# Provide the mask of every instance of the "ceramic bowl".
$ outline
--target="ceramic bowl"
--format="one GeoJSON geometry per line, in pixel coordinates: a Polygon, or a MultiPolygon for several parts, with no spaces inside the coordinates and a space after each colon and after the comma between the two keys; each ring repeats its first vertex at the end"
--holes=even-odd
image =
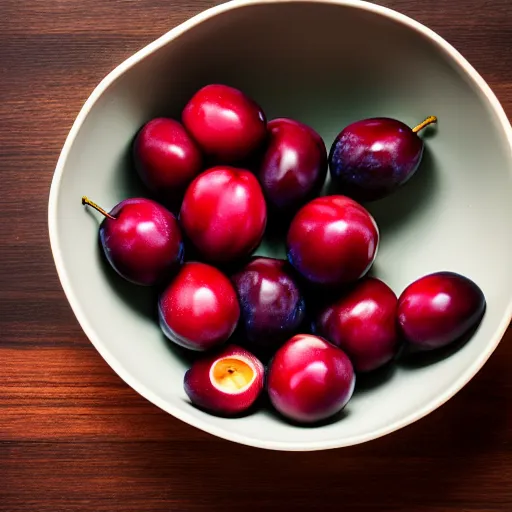
{"type": "MultiPolygon", "coordinates": [[[[512,277],[512,129],[497,99],[475,70],[452,46],[423,25],[394,11],[357,0],[285,1],[237,0],[207,10],[175,28],[122,63],[100,83],[83,106],[65,142],[52,183],[49,206],[49,227],[54,260],[66,295],[86,335],[117,374],[142,396],[177,418],[222,438],[262,448],[286,450],[316,450],[347,446],[377,438],[412,423],[446,402],[476,374],[497,346],[511,319],[512,277]],[[98,241],[99,216],[80,205],[84,193],[108,210],[123,198],[144,193],[130,165],[130,145],[136,131],[150,118],[163,115],[179,118],[184,104],[199,87],[213,82],[230,84],[245,91],[262,105],[269,119],[282,116],[291,117],[311,125],[323,136],[328,148],[341,128],[362,117],[385,116],[397,118],[412,126],[434,113],[440,119],[436,129],[427,134],[424,161],[416,176],[397,193],[370,206],[381,231],[381,243],[374,271],[399,294],[407,284],[426,273],[450,269],[472,278],[484,290],[488,305],[484,320],[471,340],[454,353],[414,367],[401,363],[379,384],[359,387],[341,419],[309,429],[288,424],[266,409],[244,418],[228,419],[208,415],[192,406],[184,395],[182,379],[190,361],[166,342],[155,319],[156,301],[153,291],[125,283],[104,263],[98,241]]],[[[256,254],[284,255],[282,245],[263,244],[256,254]]]]}

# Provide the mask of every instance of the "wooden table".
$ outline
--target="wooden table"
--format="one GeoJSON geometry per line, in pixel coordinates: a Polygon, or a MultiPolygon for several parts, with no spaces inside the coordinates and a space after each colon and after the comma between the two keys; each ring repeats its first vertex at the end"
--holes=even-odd
{"type": "MultiPolygon", "coordinates": [[[[216,439],[176,420],[142,399],[115,375],[84,336],[67,303],[56,275],[47,237],[47,200],[51,178],[62,144],[81,105],[102,77],[130,54],[190,16],[215,3],[202,0],[0,0],[0,218],[2,241],[0,248],[0,510],[7,512],[72,512],[219,511],[314,510],[393,512],[512,512],[512,330],[478,376],[448,404],[425,419],[388,437],[358,447],[319,453],[281,453],[252,449],[216,439]]],[[[425,23],[460,49],[490,84],[508,112],[512,116],[512,5],[509,0],[429,0],[389,0],[381,2],[425,23]]]]}

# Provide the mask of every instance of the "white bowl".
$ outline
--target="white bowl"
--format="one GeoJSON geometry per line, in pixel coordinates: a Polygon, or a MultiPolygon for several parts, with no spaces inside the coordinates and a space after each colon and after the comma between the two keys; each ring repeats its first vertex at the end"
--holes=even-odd
{"type": "MultiPolygon", "coordinates": [[[[55,172],[49,202],[49,227],[53,254],[64,291],[80,323],[97,350],[125,382],[150,401],[181,420],[220,437],[256,447],[285,450],[316,450],[347,446],[377,438],[412,423],[446,402],[476,374],[497,346],[510,321],[512,309],[512,129],[496,97],[470,64],[442,38],[413,20],[391,10],[356,0],[290,1],[238,0],[212,8],[180,25],[123,62],[99,84],[81,110],[67,138],[55,172]],[[178,118],[186,101],[200,85],[221,81],[243,89],[263,106],[269,118],[280,116],[294,117],[318,129],[328,147],[340,129],[356,119],[383,115],[398,118],[412,126],[431,113],[439,117],[438,131],[426,140],[427,149],[422,167],[411,181],[396,194],[370,206],[381,228],[381,244],[374,271],[398,293],[419,276],[438,270],[452,270],[470,277],[482,287],[488,303],[485,319],[472,339],[449,357],[415,368],[400,364],[382,385],[357,390],[342,419],[314,428],[294,427],[267,410],[237,420],[211,416],[189,405],[181,382],[188,363],[166,342],[154,318],[155,298],[150,290],[126,284],[103,263],[98,245],[99,217],[84,210],[79,199],[84,193],[108,209],[125,197],[141,193],[129,163],[129,148],[133,135],[144,122],[160,114],[178,118]]],[[[264,245],[258,253],[270,250],[264,245]]]]}

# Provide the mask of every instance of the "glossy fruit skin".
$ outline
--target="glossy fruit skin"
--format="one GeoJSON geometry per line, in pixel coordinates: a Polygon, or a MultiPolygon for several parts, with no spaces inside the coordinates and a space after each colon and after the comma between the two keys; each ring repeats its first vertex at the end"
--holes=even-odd
{"type": "Polygon", "coordinates": [[[218,166],[204,172],[196,178],[188,188],[183,201],[180,213],[180,220],[183,230],[202,257],[208,261],[219,263],[229,262],[249,255],[260,244],[266,225],[266,205],[260,185],[252,173],[245,170],[227,166],[218,166]]]}
{"type": "Polygon", "coordinates": [[[355,122],[348,126],[336,137],[329,154],[329,167],[332,180],[338,187],[340,192],[359,201],[373,201],[389,195],[411,178],[418,168],[424,151],[424,144],[421,138],[407,125],[397,120],[389,118],[372,118],[355,122]]]}
{"type": "Polygon", "coordinates": [[[263,390],[265,371],[263,364],[252,354],[248,351],[235,345],[231,345],[210,356],[197,360],[186,373],[184,379],[184,388],[187,395],[193,404],[209,412],[225,416],[233,416],[246,411],[253,405],[263,390]],[[213,385],[210,378],[210,371],[215,362],[221,358],[225,358],[230,356],[239,357],[250,364],[256,372],[256,376],[250,387],[240,393],[232,394],[223,392],[213,385]]]}
{"type": "Polygon", "coordinates": [[[210,84],[197,91],[184,108],[181,121],[197,142],[204,153],[220,164],[232,164],[237,163],[246,158],[262,144],[266,136],[266,118],[260,106],[241,91],[232,87],[221,84],[210,84]]]}
{"type": "Polygon", "coordinates": [[[318,313],[315,324],[315,333],[325,338],[340,348],[347,354],[354,366],[356,372],[366,372],[374,370],[384,365],[392,360],[400,347],[396,318],[397,312],[397,298],[394,292],[383,282],[374,278],[365,278],[359,282],[350,290],[333,303],[325,307],[318,313]]]}
{"type": "Polygon", "coordinates": [[[221,345],[227,341],[235,329],[239,318],[240,312],[235,290],[227,277],[216,268],[206,264],[197,262],[189,262],[184,264],[180,271],[159,297],[159,315],[161,329],[170,340],[181,346],[194,351],[204,351],[221,345]]]}
{"type": "Polygon", "coordinates": [[[365,208],[348,197],[342,196],[324,196],[313,200],[300,209],[292,221],[287,236],[287,252],[289,261],[304,278],[317,285],[331,286],[339,286],[355,281],[365,275],[370,268],[376,256],[379,242],[379,231],[373,218],[365,208]]]}
{"type": "Polygon", "coordinates": [[[301,292],[291,273],[291,269],[287,261],[278,259],[262,257],[255,257],[243,269],[232,277],[241,308],[240,326],[244,338],[249,347],[257,353],[273,351],[299,330],[305,317],[305,302],[301,292]]]}
{"type": "Polygon", "coordinates": [[[287,341],[277,352],[270,365],[268,377],[268,393],[273,406],[284,416],[294,421],[302,423],[313,423],[329,418],[341,410],[347,403],[351,397],[355,386],[355,376],[352,364],[346,354],[341,350],[320,337],[303,334],[299,334],[287,341]]]}
{"type": "Polygon", "coordinates": [[[149,190],[156,195],[172,202],[179,200],[183,195],[187,186],[200,172],[202,168],[202,155],[198,146],[182,125],[177,121],[167,118],[155,118],[146,123],[136,136],[133,146],[133,156],[136,170],[142,180],[149,190]]]}
{"type": "Polygon", "coordinates": [[[327,172],[327,154],[325,145],[320,135],[307,125],[287,118],[278,118],[269,122],[267,126],[267,144],[257,174],[270,209],[288,214],[293,214],[308,201],[319,193],[325,180],[327,172]]]}
{"type": "Polygon", "coordinates": [[[483,293],[476,283],[462,275],[452,272],[444,271],[427,275],[415,281],[406,288],[399,298],[398,307],[398,322],[403,335],[410,345],[420,350],[431,350],[445,346],[456,341],[478,324],[483,316],[486,306],[486,301],[483,293]]]}
{"type": "Polygon", "coordinates": [[[110,213],[116,220],[105,217],[100,226],[99,233],[100,239],[106,258],[117,273],[132,283],[147,286],[157,285],[172,275],[182,263],[184,254],[182,234],[177,221],[172,213],[155,201],[143,198],[131,198],[122,201],[113,208],[110,213]]]}

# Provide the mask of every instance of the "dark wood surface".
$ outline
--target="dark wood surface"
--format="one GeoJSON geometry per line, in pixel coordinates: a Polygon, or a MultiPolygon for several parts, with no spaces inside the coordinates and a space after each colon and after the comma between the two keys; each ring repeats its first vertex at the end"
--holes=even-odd
{"type": "MultiPolygon", "coordinates": [[[[203,0],[0,0],[0,220],[2,239],[0,247],[0,510],[5,512],[118,511],[128,512],[163,511],[314,510],[329,510],[387,512],[512,512],[512,334],[511,330],[480,374],[447,405],[414,425],[382,439],[358,447],[319,453],[281,453],[252,449],[216,439],[172,418],[138,396],[112,372],[83,334],[66,301],[56,275],[47,237],[47,199],[54,167],[69,128],[86,98],[102,77],[130,54],[192,15],[215,3],[203,0]]],[[[426,23],[462,51],[495,90],[508,115],[512,116],[512,5],[509,0],[429,0],[385,0],[381,2],[426,23]]]]}

